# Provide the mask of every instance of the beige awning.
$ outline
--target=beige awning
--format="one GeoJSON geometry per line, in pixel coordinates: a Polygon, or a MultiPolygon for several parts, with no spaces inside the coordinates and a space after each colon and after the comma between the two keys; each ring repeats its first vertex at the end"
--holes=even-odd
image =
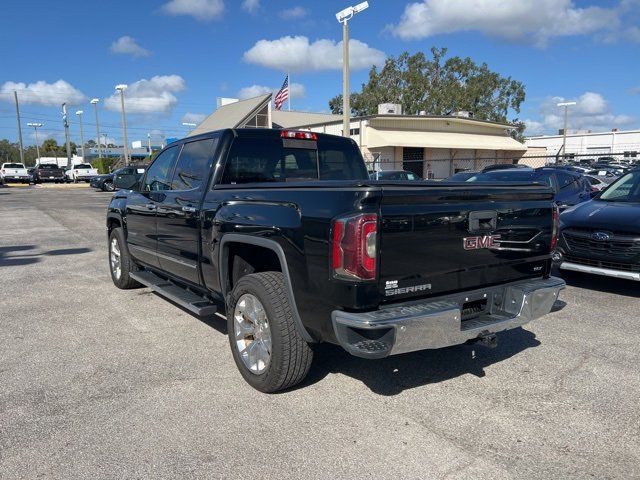
{"type": "Polygon", "coordinates": [[[465,133],[436,132],[420,131],[379,130],[372,128],[367,128],[366,148],[373,148],[391,146],[457,149],[496,150],[511,151],[526,151],[527,147],[523,144],[508,136],[465,133]]]}

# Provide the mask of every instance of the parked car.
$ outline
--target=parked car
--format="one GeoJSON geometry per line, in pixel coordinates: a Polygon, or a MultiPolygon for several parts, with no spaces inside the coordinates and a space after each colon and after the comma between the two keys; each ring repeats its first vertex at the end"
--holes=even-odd
{"type": "Polygon", "coordinates": [[[464,171],[456,173],[455,174],[446,179],[446,181],[457,182],[462,182],[466,181],[470,178],[478,174],[480,172],[474,171],[464,171]]]}
{"type": "Polygon", "coordinates": [[[592,200],[568,210],[561,215],[561,233],[558,249],[554,257],[561,269],[640,281],[640,170],[636,170],[618,179],[592,200]]]}
{"type": "Polygon", "coordinates": [[[74,165],[70,168],[65,171],[65,174],[67,181],[71,181],[75,183],[80,182],[78,181],[90,182],[91,178],[98,175],[98,170],[94,168],[91,164],[87,163],[83,163],[74,165]]]}
{"type": "Polygon", "coordinates": [[[555,247],[557,211],[550,186],[536,184],[495,186],[425,182],[370,182],[361,153],[353,140],[314,132],[264,129],[235,129],[208,133],[173,142],[158,154],[136,189],[116,191],[107,210],[109,266],[114,285],[125,290],[145,285],[198,316],[212,316],[220,303],[225,305],[231,352],[244,379],[259,391],[272,392],[296,385],[308,374],[314,352],[310,344],[322,342],[336,343],[355,356],[373,359],[407,352],[473,342],[495,345],[497,332],[512,329],[550,312],[565,282],[550,276],[551,254],[555,247]]]}
{"type": "Polygon", "coordinates": [[[494,164],[485,167],[481,170],[484,172],[488,172],[498,170],[514,169],[531,168],[525,165],[515,164],[494,164]]]}
{"type": "Polygon", "coordinates": [[[26,167],[21,163],[3,163],[0,169],[0,183],[16,182],[17,183],[30,183],[29,175],[26,167]]]}
{"type": "Polygon", "coordinates": [[[410,171],[400,170],[384,170],[382,171],[377,171],[371,174],[369,179],[376,180],[399,180],[420,181],[423,179],[414,173],[410,171]]]}
{"type": "Polygon", "coordinates": [[[50,182],[61,183],[65,181],[64,170],[55,164],[38,164],[35,168],[33,176],[34,183],[50,182]]]}
{"type": "Polygon", "coordinates": [[[576,172],[548,167],[542,167],[536,169],[528,168],[495,170],[487,172],[481,172],[465,181],[468,182],[494,182],[498,183],[509,182],[531,182],[542,183],[552,187],[555,193],[555,202],[562,209],[591,199],[591,185],[582,175],[576,172]]]}
{"type": "Polygon", "coordinates": [[[584,175],[585,179],[590,183],[592,192],[600,191],[606,188],[611,184],[611,180],[606,177],[601,177],[589,175],[584,175]]]}
{"type": "Polygon", "coordinates": [[[120,168],[109,174],[97,175],[90,180],[90,186],[105,191],[112,192],[119,188],[131,188],[141,178],[147,166],[130,166],[120,168]],[[116,185],[116,179],[119,184],[118,188],[116,185]]]}

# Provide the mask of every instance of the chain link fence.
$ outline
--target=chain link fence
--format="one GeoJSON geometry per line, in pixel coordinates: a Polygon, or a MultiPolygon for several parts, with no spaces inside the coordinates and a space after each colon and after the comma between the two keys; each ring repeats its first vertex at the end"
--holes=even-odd
{"type": "Polygon", "coordinates": [[[478,171],[496,165],[513,164],[525,167],[536,168],[548,166],[572,166],[579,167],[589,170],[612,168],[622,169],[640,167],[640,151],[609,153],[580,154],[554,155],[525,155],[521,157],[484,157],[480,156],[464,158],[436,158],[426,159],[422,158],[421,152],[410,150],[404,153],[401,159],[393,158],[379,154],[363,154],[369,172],[392,170],[401,170],[410,171],[424,179],[445,179],[457,173],[467,171],[471,172],[478,171]]]}

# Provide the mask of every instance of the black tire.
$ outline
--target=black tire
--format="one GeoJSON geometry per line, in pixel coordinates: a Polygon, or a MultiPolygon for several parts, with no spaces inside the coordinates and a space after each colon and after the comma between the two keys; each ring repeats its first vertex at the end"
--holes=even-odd
{"type": "Polygon", "coordinates": [[[122,228],[118,227],[113,229],[109,235],[108,252],[108,262],[112,280],[115,286],[120,289],[128,289],[139,288],[143,286],[138,282],[130,277],[130,273],[138,270],[137,266],[129,254],[126,242],[122,228]],[[120,276],[118,277],[116,272],[113,267],[111,258],[112,252],[112,243],[115,239],[119,248],[120,256],[120,276]]]}
{"type": "Polygon", "coordinates": [[[297,330],[288,298],[283,274],[279,272],[263,272],[244,276],[236,284],[229,298],[227,313],[228,336],[234,360],[244,379],[254,388],[265,393],[272,393],[292,387],[302,381],[308,373],[313,359],[313,351],[308,343],[302,338],[297,330]],[[239,299],[246,293],[256,296],[264,308],[268,321],[272,346],[269,364],[261,374],[253,373],[242,361],[235,337],[234,322],[234,310],[239,299]]]}
{"type": "Polygon", "coordinates": [[[112,181],[105,181],[102,186],[102,190],[107,192],[111,192],[115,191],[115,187],[112,181]]]}

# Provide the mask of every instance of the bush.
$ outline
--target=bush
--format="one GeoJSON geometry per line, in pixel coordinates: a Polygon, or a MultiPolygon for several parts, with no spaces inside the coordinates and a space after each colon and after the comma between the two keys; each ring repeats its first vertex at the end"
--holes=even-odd
{"type": "Polygon", "coordinates": [[[112,167],[118,159],[116,158],[97,158],[92,163],[93,167],[98,170],[99,174],[103,174],[110,173],[112,167]]]}

